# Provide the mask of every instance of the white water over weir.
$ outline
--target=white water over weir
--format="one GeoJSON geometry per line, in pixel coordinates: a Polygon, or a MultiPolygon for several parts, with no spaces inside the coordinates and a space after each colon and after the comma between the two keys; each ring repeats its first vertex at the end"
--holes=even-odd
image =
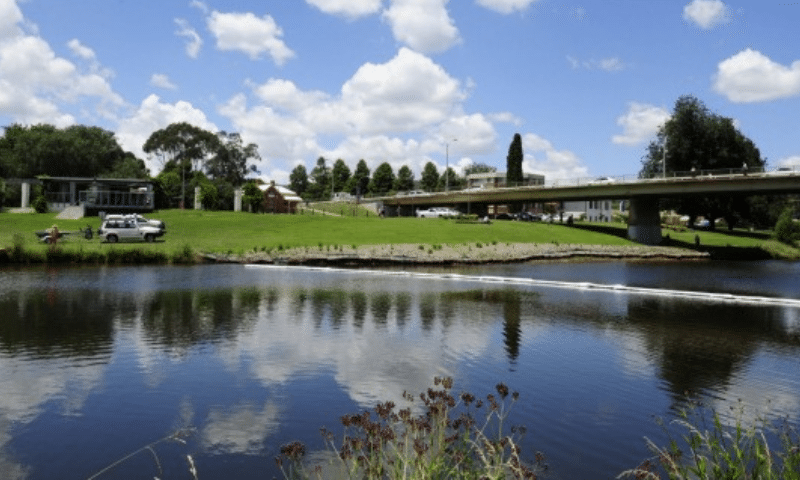
{"type": "Polygon", "coordinates": [[[252,268],[278,270],[309,271],[323,273],[341,273],[359,275],[389,276],[426,279],[438,281],[448,281],[471,282],[487,284],[519,285],[589,291],[604,291],[622,294],[676,298],[709,302],[788,307],[800,308],[800,300],[796,299],[720,293],[638,287],[634,287],[616,284],[610,285],[587,282],[568,282],[516,277],[484,276],[478,276],[457,274],[378,270],[346,269],[341,268],[277,265],[247,264],[244,268],[252,268]]]}

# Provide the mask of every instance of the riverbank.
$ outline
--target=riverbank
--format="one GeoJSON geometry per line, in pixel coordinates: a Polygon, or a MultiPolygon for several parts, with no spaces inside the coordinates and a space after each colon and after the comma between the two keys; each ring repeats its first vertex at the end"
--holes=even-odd
{"type": "Polygon", "coordinates": [[[446,265],[494,263],[514,263],[532,261],[557,261],[583,259],[609,260],[614,259],[649,260],[706,260],[711,258],[710,253],[673,247],[658,247],[635,245],[626,246],[570,244],[486,243],[477,242],[457,244],[402,244],[297,248],[246,253],[242,255],[224,254],[202,254],[203,261],[213,262],[306,265],[373,265],[377,264],[446,265]]]}

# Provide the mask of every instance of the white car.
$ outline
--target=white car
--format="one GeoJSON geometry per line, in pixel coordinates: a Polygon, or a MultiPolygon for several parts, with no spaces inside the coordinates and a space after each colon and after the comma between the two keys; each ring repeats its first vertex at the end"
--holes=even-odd
{"type": "Polygon", "coordinates": [[[108,216],[103,223],[98,231],[98,235],[105,241],[109,243],[116,243],[119,241],[140,241],[153,242],[155,239],[164,235],[165,231],[161,228],[144,223],[140,224],[133,218],[114,218],[115,216],[108,216]]]}
{"type": "Polygon", "coordinates": [[[460,212],[451,208],[443,207],[433,207],[426,210],[418,210],[415,215],[419,218],[425,218],[456,217],[460,215],[460,212]]]}
{"type": "Polygon", "coordinates": [[[166,231],[166,227],[164,221],[153,219],[149,219],[139,214],[109,214],[104,217],[104,221],[116,221],[118,222],[128,220],[134,220],[140,227],[145,225],[158,228],[164,232],[166,231]]]}

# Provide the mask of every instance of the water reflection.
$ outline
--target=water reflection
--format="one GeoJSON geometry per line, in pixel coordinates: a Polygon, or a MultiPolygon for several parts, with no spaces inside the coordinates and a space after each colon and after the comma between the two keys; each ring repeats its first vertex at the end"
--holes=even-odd
{"type": "MultiPolygon", "coordinates": [[[[103,271],[101,280],[44,277],[37,287],[0,287],[0,424],[0,472],[40,479],[60,467],[78,468],[87,458],[80,452],[67,452],[75,457],[45,460],[51,452],[35,444],[54,431],[59,418],[73,418],[86,439],[56,439],[90,452],[105,441],[95,430],[115,415],[141,431],[138,438],[159,438],[169,429],[191,424],[198,426],[197,454],[211,458],[241,455],[256,456],[274,453],[277,443],[300,436],[312,441],[321,425],[331,426],[339,416],[390,399],[401,405],[403,391],[423,392],[436,375],[450,375],[480,385],[474,389],[487,392],[496,381],[504,380],[535,397],[536,407],[523,407],[521,423],[534,423],[543,415],[562,427],[534,439],[545,444],[579,430],[596,442],[615,442],[609,427],[634,414],[648,419],[664,396],[669,409],[678,407],[689,391],[725,406],[740,398],[760,414],[768,410],[795,420],[800,416],[800,382],[795,366],[800,347],[797,309],[692,301],[608,292],[559,290],[522,285],[395,277],[388,278],[288,271],[279,276],[226,268],[200,267],[215,275],[200,275],[197,270],[142,270],[146,280],[131,278],[132,290],[104,288],[121,274],[103,271]]],[[[105,446],[111,461],[126,448],[105,446]]],[[[125,275],[136,275],[137,269],[125,269],[125,275]]]]}

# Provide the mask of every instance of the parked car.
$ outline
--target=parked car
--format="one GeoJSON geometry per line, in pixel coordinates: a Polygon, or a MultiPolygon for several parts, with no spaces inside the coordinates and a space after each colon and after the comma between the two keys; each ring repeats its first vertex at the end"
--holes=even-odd
{"type": "Polygon", "coordinates": [[[434,207],[424,210],[418,210],[415,215],[419,218],[426,218],[455,217],[460,215],[460,212],[451,208],[443,207],[434,207]]]}
{"type": "Polygon", "coordinates": [[[139,214],[111,214],[105,216],[104,220],[120,221],[131,220],[135,221],[139,225],[146,225],[161,229],[165,234],[166,228],[164,221],[153,219],[149,219],[139,214]]]}
{"type": "Polygon", "coordinates": [[[98,232],[98,236],[108,243],[116,243],[119,241],[142,241],[151,242],[165,234],[165,230],[144,222],[140,223],[134,218],[129,218],[132,216],[121,216],[124,218],[115,218],[120,216],[109,215],[103,222],[98,232]]]}

